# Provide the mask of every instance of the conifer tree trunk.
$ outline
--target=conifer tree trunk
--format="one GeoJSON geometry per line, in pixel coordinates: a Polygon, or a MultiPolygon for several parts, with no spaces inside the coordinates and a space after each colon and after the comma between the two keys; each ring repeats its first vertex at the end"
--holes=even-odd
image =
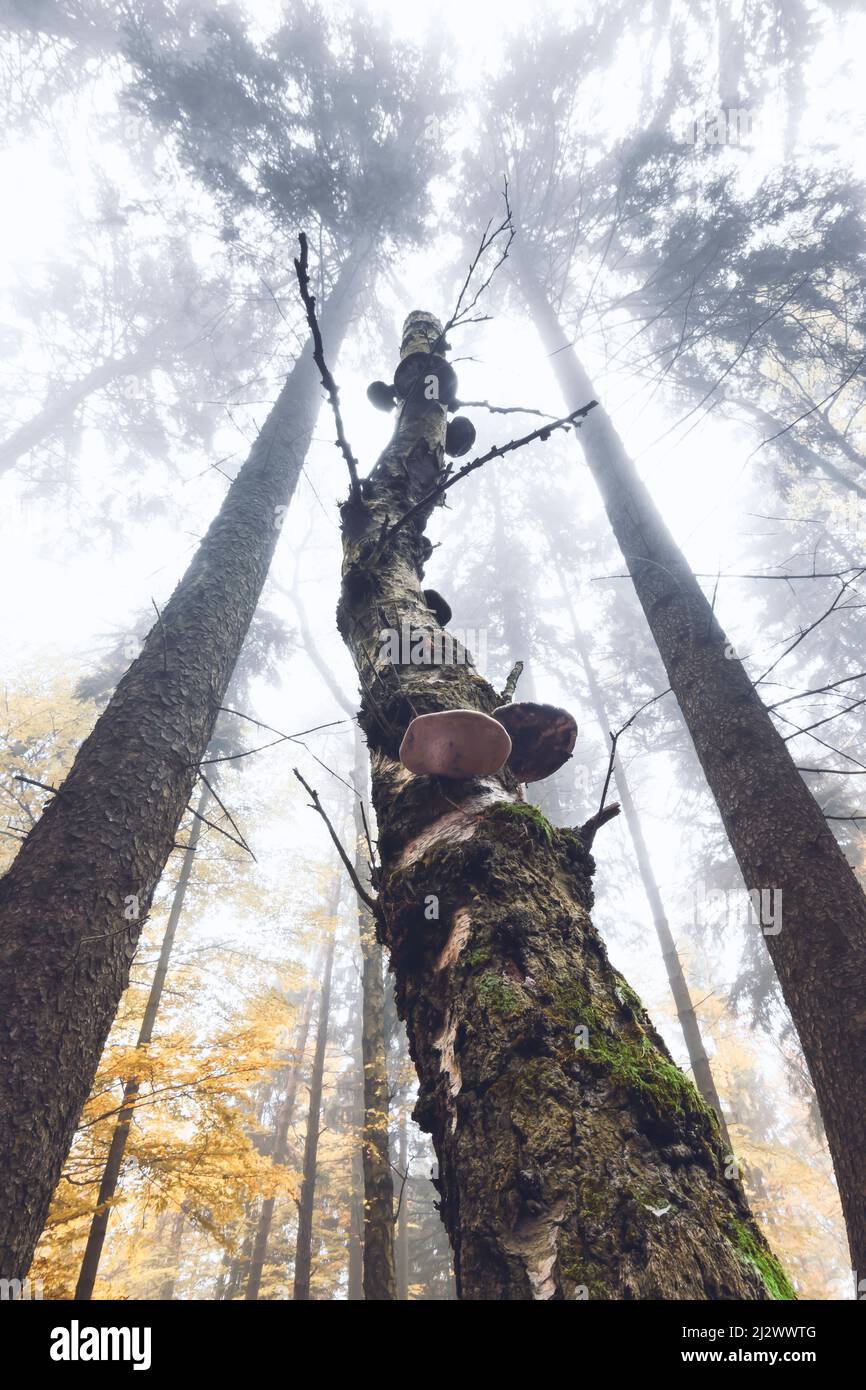
{"type": "MultiPolygon", "coordinates": [[[[851,868],[748,675],[726,637],[709,602],[662,519],[603,406],[595,408],[578,432],[586,460],[598,487],[647,620],[749,891],[781,894],[782,928],[775,934],[763,932],[814,1083],[840,1191],[854,1271],[866,1271],[866,1188],[861,1159],[866,1147],[866,899],[851,868]]],[[[577,403],[593,397],[593,386],[530,268],[523,262],[519,273],[523,293],[566,400],[577,403]]]]}
{"type": "MultiPolygon", "coordinates": [[[[0,883],[0,1049],[0,1277],[24,1277],[129,972],[137,941],[262,588],[279,534],[279,526],[300,472],[319,407],[320,395],[309,344],[290,374],[248,457],[187,571],[79,753],[67,777],[0,883]]],[[[325,327],[336,351],[359,291],[365,254],[363,247],[345,264],[324,312],[325,327]]]]}
{"type": "MultiPolygon", "coordinates": [[[[421,1087],[414,1117],[432,1136],[438,1160],[441,1213],[454,1249],[458,1298],[477,1300],[539,1300],[584,1298],[753,1299],[790,1296],[790,1287],[754,1223],[739,1184],[725,1176],[725,1155],[715,1119],[687,1078],[672,1063],[638,999],[611,965],[590,920],[592,860],[575,832],[555,829],[524,801],[507,767],[492,777],[447,782],[409,773],[397,756],[402,737],[413,715],[464,707],[490,713],[502,699],[456,652],[453,664],[393,666],[383,626],[433,630],[420,579],[432,547],[423,533],[433,505],[422,500],[442,477],[446,409],[436,395],[444,364],[432,354],[399,406],[394,436],[364,485],[364,508],[348,505],[343,511],[344,572],[337,619],[364,688],[361,721],[368,738],[381,861],[378,910],[421,1087]],[[417,504],[418,511],[394,532],[388,528],[417,504]]],[[[430,351],[442,328],[432,316],[416,311],[406,321],[400,358],[430,351]]]]}
{"type": "MultiPolygon", "coordinates": [[[[364,1177],[364,1237],[363,1282],[365,1301],[394,1301],[397,1297],[394,1249],[393,1181],[389,1148],[389,1093],[385,1041],[385,988],[382,951],[376,936],[374,919],[366,904],[358,900],[359,930],[362,960],[362,1025],[361,1032],[364,1108],[362,1156],[364,1177]]],[[[354,801],[356,857],[355,867],[362,884],[368,878],[367,851],[362,811],[368,784],[362,740],[356,728],[353,780],[357,794],[354,801]]]]}
{"type": "MultiPolygon", "coordinates": [[[[618,759],[614,766],[614,779],[623,813],[633,846],[641,880],[653,920],[695,1082],[703,1098],[716,1114],[723,1142],[730,1152],[731,1142],[708,1056],[705,1049],[698,1019],[691,1001],[691,994],[676,947],[644,838],[639,815],[633,799],[627,775],[618,759]]],[[[585,673],[591,703],[603,737],[610,729],[610,723],[585,638],[578,622],[569,591],[557,561],[557,572],[570,616],[575,646],[585,673]]]]}
{"type": "Polygon", "coordinates": [[[333,923],[325,957],[317,1023],[316,1043],[312,1067],[303,1164],[302,1186],[299,1200],[293,1295],[294,1301],[309,1301],[312,1263],[312,1233],[322,1092],[330,1010],[332,972],[336,938],[336,921],[340,895],[339,879],[332,901],[333,923]]]}
{"type": "MultiPolygon", "coordinates": [[[[114,1129],[83,1257],[75,1294],[75,1300],[88,1300],[92,1298],[113,1202],[119,1180],[140,1085],[138,1077],[132,1076],[125,1084],[122,1104],[114,1129]]],[[[201,830],[202,821],[210,796],[208,789],[203,787],[192,824],[158,959],[136,1045],[138,1049],[147,1047],[151,1042],[172,952],[177,928],[194,863],[201,830]]]]}
{"type": "MultiPolygon", "coordinates": [[[[275,1163],[285,1164],[288,1154],[288,1134],[294,1115],[298,1088],[306,1050],[315,998],[315,990],[311,985],[307,990],[301,1015],[298,1023],[294,1045],[294,1059],[289,1071],[285,1095],[279,1108],[274,1132],[272,1158],[275,1163]]],[[[244,1301],[254,1301],[258,1299],[273,1217],[275,1197],[263,1199],[251,1253],[244,1301]]],[[[324,957],[320,957],[319,968],[324,964],[324,957]]]]}

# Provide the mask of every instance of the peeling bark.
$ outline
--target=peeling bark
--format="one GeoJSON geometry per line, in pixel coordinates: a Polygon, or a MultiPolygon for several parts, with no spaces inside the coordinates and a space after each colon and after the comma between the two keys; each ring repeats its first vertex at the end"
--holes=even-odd
{"type": "MultiPolygon", "coordinates": [[[[283,516],[303,463],[321,400],[309,346],[295,365],[251,452],[186,573],[75,760],[72,769],[0,883],[0,1141],[0,1276],[21,1278],[26,1272],[129,971],[143,925],[268,571],[283,516]]],[[[359,289],[364,255],[360,251],[345,266],[323,315],[331,343],[339,345],[359,289]]]]}
{"type": "MultiPolygon", "coordinates": [[[[364,689],[360,719],[369,743],[381,862],[378,878],[382,925],[421,1088],[414,1118],[432,1135],[439,1164],[440,1210],[454,1249],[458,1297],[476,1300],[608,1298],[764,1299],[792,1292],[755,1225],[738,1182],[728,1177],[715,1117],[671,1059],[636,996],[612,967],[590,919],[592,860],[574,832],[554,829],[536,808],[527,806],[507,768],[479,784],[412,776],[398,761],[399,743],[413,715],[460,707],[491,713],[500,698],[469,663],[423,667],[389,665],[382,628],[436,629],[420,587],[431,546],[424,534],[430,505],[392,534],[387,529],[442,478],[446,408],[434,395],[441,360],[431,355],[399,407],[394,437],[363,486],[364,504],[343,508],[344,560],[338,622],[364,689]]],[[[430,315],[415,313],[407,321],[400,358],[429,351],[441,328],[430,315]]]]}

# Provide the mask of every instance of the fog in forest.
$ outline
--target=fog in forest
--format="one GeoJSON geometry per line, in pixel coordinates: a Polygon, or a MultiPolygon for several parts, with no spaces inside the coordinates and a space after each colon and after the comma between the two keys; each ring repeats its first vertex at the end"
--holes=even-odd
{"type": "Polygon", "coordinates": [[[866,331],[862,5],[815,0],[405,5],[399,0],[1,0],[2,214],[0,924],[2,1274],[53,1300],[851,1299],[864,1295],[866,1110],[863,681],[866,510],[866,331]]]}

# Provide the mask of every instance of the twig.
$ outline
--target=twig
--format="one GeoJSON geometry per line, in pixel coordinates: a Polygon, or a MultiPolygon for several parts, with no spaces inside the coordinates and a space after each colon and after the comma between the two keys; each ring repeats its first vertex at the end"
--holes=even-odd
{"type": "Polygon", "coordinates": [[[254,859],[256,859],[249,847],[240,840],[237,839],[215,823],[211,821],[201,814],[188,802],[187,809],[191,811],[194,816],[205,825],[215,830],[243,849],[254,859]]]}
{"type": "Polygon", "coordinates": [[[334,844],[349,875],[358,896],[378,919],[380,915],[379,903],[364,888],[351,861],[322,805],[317,792],[310,787],[297,768],[293,768],[294,774],[312,800],[311,808],[317,811],[324,821],[334,844]]]}
{"type": "Polygon", "coordinates": [[[256,862],[256,856],[247,844],[239,827],[225,805],[222,801],[212,785],[202,772],[200,774],[201,779],[211,796],[216,802],[236,832],[239,838],[239,842],[247,851],[250,855],[252,859],[256,862]]]}
{"type": "Polygon", "coordinates": [[[470,316],[501,266],[507,258],[516,234],[509,199],[508,177],[504,179],[503,195],[505,206],[505,217],[491,234],[492,219],[487,224],[478,248],[470,264],[453,313],[446,323],[432,350],[434,354],[440,352],[445,344],[449,331],[466,324],[485,321],[489,315],[470,316]],[[507,233],[507,239],[500,255],[470,301],[463,305],[464,296],[468,293],[472,279],[481,260],[498,238],[507,233]]]}
{"type": "Polygon", "coordinates": [[[524,661],[518,660],[514,665],[507,679],[499,698],[503,704],[511,703],[517,685],[524,668],[524,661]]]}
{"type": "Polygon", "coordinates": [[[337,433],[337,445],[345,458],[351,481],[351,497],[356,500],[360,495],[360,485],[357,462],[346,437],[339,405],[339,392],[334,378],[325,361],[322,338],[315,310],[315,297],[310,293],[308,269],[308,245],[305,232],[300,232],[299,239],[301,254],[294,262],[299,288],[314,346],[313,355],[334,416],[337,433]]]}
{"type": "Polygon", "coordinates": [[[539,439],[546,441],[553,430],[567,428],[586,416],[599,403],[594,400],[569,414],[539,428],[526,435],[490,449],[487,453],[473,459],[445,480],[434,487],[390,526],[383,529],[378,546],[378,552],[414,516],[428,507],[435,499],[469,474],[493,459],[505,455],[539,439]]]}
{"type": "Polygon", "coordinates": [[[555,416],[537,409],[519,406],[496,406],[484,400],[478,401],[467,401],[461,400],[455,402],[455,410],[469,408],[486,409],[491,413],[504,415],[511,414],[522,414],[552,421],[557,420],[555,416]]]}
{"type": "Polygon", "coordinates": [[[16,774],[13,780],[37,787],[57,796],[59,789],[34,779],[29,778],[25,776],[16,774]]]}

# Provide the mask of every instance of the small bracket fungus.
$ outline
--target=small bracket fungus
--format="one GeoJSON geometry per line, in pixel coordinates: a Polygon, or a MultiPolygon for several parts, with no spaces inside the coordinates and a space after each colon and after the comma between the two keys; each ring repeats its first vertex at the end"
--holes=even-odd
{"type": "Polygon", "coordinates": [[[460,780],[494,774],[505,764],[511,750],[511,739],[501,723],[487,715],[473,710],[459,709],[417,716],[408,726],[400,748],[400,760],[407,769],[417,775],[437,776],[460,780]]]}
{"type": "Polygon", "coordinates": [[[575,720],[567,711],[548,705],[529,702],[506,704],[494,711],[494,719],[500,722],[509,734],[512,744],[509,766],[517,780],[525,784],[542,780],[557,771],[571,756],[578,732],[575,720]]]}
{"type": "Polygon", "coordinates": [[[367,398],[374,407],[385,412],[391,412],[394,408],[396,395],[394,386],[378,380],[369,385],[366,392],[367,398]]]}
{"type": "Polygon", "coordinates": [[[428,607],[433,613],[438,623],[444,628],[452,618],[452,610],[450,606],[440,593],[433,589],[425,589],[422,594],[428,607]]]}
{"type": "Polygon", "coordinates": [[[458,414],[450,420],[446,428],[445,445],[445,453],[451,457],[459,457],[465,455],[472,447],[475,441],[476,433],[475,427],[469,418],[458,414]]]}

